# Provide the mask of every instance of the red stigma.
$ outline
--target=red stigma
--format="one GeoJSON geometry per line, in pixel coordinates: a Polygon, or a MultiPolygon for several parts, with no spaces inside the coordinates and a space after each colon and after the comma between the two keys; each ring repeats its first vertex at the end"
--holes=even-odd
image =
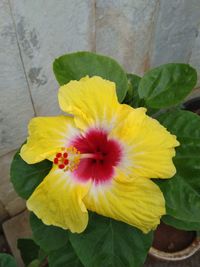
{"type": "Polygon", "coordinates": [[[54,158],[54,164],[58,164],[58,158],[54,158]]]}
{"type": "Polygon", "coordinates": [[[69,161],[67,158],[68,157],[68,153],[67,152],[63,152],[63,153],[60,152],[56,154],[56,156],[53,161],[54,164],[58,165],[59,170],[60,169],[63,169],[68,165],[69,161]]]}
{"type": "Polygon", "coordinates": [[[62,153],[57,153],[56,156],[58,158],[62,157],[62,153]]]}
{"type": "Polygon", "coordinates": [[[65,165],[68,165],[69,161],[68,159],[65,159],[64,162],[65,165]]]}
{"type": "Polygon", "coordinates": [[[65,167],[65,165],[64,164],[60,164],[59,166],[58,164],[59,169],[64,169],[65,167]]]}

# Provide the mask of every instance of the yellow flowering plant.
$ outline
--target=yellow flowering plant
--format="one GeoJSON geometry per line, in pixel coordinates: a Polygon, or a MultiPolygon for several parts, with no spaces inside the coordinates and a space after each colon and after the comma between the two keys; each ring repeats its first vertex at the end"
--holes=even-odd
{"type": "Polygon", "coordinates": [[[29,123],[27,140],[15,156],[11,168],[11,180],[18,194],[27,200],[27,208],[31,211],[30,218],[34,241],[46,254],[50,266],[121,267],[138,267],[142,265],[151,246],[153,233],[161,220],[182,229],[200,230],[200,180],[198,151],[200,136],[200,117],[183,109],[181,103],[194,87],[197,79],[196,71],[188,64],[166,64],[149,71],[142,77],[132,74],[127,74],[117,62],[107,57],[88,52],[79,52],[62,56],[54,61],[53,69],[60,87],[58,91],[58,99],[60,107],[64,114],[53,117],[35,117],[29,123]]]}

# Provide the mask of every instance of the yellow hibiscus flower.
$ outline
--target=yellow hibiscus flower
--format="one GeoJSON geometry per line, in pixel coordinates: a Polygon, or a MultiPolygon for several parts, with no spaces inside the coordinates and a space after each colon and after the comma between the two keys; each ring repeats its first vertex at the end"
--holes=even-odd
{"type": "Polygon", "coordinates": [[[61,109],[74,116],[38,117],[32,119],[29,125],[29,136],[27,142],[20,151],[21,158],[29,164],[33,164],[46,159],[53,161],[53,166],[50,172],[36,189],[27,201],[27,207],[37,215],[45,224],[58,226],[79,233],[87,227],[88,221],[88,209],[101,215],[116,219],[139,228],[145,233],[156,228],[160,221],[160,217],[165,213],[165,201],[162,193],[157,185],[150,180],[150,178],[171,178],[176,172],[172,159],[175,154],[175,147],[179,145],[175,137],[156,121],[145,114],[146,108],[132,108],[124,104],[119,104],[116,94],[115,83],[96,76],[89,78],[88,76],[78,81],[71,81],[60,88],[58,96],[61,109]]]}

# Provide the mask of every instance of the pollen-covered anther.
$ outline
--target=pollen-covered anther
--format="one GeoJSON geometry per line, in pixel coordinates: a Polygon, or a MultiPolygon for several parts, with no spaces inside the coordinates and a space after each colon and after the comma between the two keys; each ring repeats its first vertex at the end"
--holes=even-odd
{"type": "Polygon", "coordinates": [[[61,148],[61,152],[56,153],[56,155],[53,161],[56,166],[57,164],[59,169],[63,169],[63,171],[73,171],[77,168],[80,161],[80,152],[74,147],[71,146],[66,148],[61,148]]]}

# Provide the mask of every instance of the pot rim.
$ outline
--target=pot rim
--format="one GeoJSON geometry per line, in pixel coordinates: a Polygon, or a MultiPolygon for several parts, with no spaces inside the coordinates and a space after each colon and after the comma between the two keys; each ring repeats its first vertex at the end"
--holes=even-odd
{"type": "Polygon", "coordinates": [[[200,237],[198,236],[196,236],[196,237],[190,245],[186,248],[180,251],[170,253],[168,252],[161,251],[153,247],[151,247],[149,251],[149,255],[150,255],[156,258],[161,260],[176,261],[184,260],[190,257],[195,254],[199,249],[200,251],[200,237]]]}

